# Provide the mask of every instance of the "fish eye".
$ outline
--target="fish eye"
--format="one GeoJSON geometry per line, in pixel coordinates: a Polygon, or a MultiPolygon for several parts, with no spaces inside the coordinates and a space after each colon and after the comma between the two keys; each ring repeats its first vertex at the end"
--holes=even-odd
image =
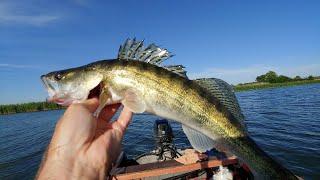
{"type": "Polygon", "coordinates": [[[59,73],[58,73],[54,76],[55,80],[59,80],[58,81],[62,79],[62,75],[59,73]]]}

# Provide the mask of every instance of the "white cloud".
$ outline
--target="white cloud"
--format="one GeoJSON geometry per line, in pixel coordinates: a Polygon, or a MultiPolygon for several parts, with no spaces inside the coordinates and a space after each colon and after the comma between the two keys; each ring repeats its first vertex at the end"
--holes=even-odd
{"type": "Polygon", "coordinates": [[[247,82],[253,82],[257,76],[265,73],[271,70],[275,71],[279,74],[288,76],[293,77],[297,75],[304,77],[309,75],[318,76],[320,75],[320,64],[311,64],[313,65],[295,66],[291,66],[279,67],[264,65],[255,65],[248,67],[240,68],[234,69],[236,68],[225,69],[227,68],[208,68],[200,72],[192,72],[188,73],[188,76],[192,79],[207,77],[213,77],[217,78],[222,79],[228,82],[228,83],[235,84],[247,82]]]}
{"type": "Polygon", "coordinates": [[[20,15],[16,15],[6,14],[0,13],[0,23],[9,24],[26,24],[40,26],[48,23],[58,19],[60,17],[56,16],[42,15],[34,16],[20,15]]]}
{"type": "Polygon", "coordinates": [[[0,63],[0,68],[20,68],[24,69],[33,68],[39,68],[39,66],[31,65],[24,65],[12,64],[0,63]]]}
{"type": "Polygon", "coordinates": [[[24,24],[38,26],[44,25],[49,23],[55,21],[60,18],[60,16],[47,14],[39,13],[35,13],[37,9],[36,10],[33,6],[33,9],[27,8],[26,9],[19,7],[24,5],[25,4],[17,5],[19,4],[14,4],[13,1],[4,1],[0,2],[0,25],[3,24],[24,24]],[[29,13],[32,11],[33,13],[29,13]]]}

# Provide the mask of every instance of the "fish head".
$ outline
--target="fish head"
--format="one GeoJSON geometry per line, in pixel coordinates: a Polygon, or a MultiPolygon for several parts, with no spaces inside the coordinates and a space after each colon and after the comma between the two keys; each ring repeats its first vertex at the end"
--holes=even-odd
{"type": "Polygon", "coordinates": [[[99,85],[102,80],[103,76],[98,72],[91,68],[75,68],[71,69],[64,70],[51,72],[45,75],[41,75],[41,79],[44,85],[48,92],[48,96],[47,101],[50,102],[54,102],[63,106],[67,106],[75,102],[81,102],[87,99],[89,95],[91,90],[95,89],[99,85]]]}

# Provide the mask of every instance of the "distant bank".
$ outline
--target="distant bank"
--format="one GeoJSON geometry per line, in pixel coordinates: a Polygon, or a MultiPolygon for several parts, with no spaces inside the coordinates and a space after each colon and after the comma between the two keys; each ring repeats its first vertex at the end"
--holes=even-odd
{"type": "Polygon", "coordinates": [[[279,83],[260,82],[254,82],[250,83],[240,84],[233,86],[234,90],[237,91],[242,91],[255,90],[260,89],[273,88],[289,86],[303,85],[308,84],[320,83],[320,79],[316,79],[312,80],[307,80],[295,81],[279,83]]]}
{"type": "MultiPolygon", "coordinates": [[[[29,103],[16,104],[4,105],[0,105],[0,115],[18,113],[29,112],[44,111],[51,110],[64,109],[64,107],[58,105],[53,103],[43,102],[33,102],[29,103]]],[[[262,89],[269,88],[274,88],[288,86],[303,85],[307,84],[320,83],[320,79],[315,79],[313,80],[305,80],[288,82],[278,83],[258,82],[249,83],[241,84],[233,86],[233,87],[236,92],[243,91],[262,89]]]]}
{"type": "Polygon", "coordinates": [[[0,115],[9,114],[19,113],[28,112],[44,111],[51,110],[63,109],[64,107],[61,106],[54,103],[42,102],[31,102],[29,103],[14,104],[4,105],[0,105],[0,115]]]}
{"type": "Polygon", "coordinates": [[[258,89],[271,88],[289,86],[299,85],[316,83],[320,83],[320,76],[317,77],[315,76],[310,75],[306,77],[302,77],[298,76],[298,75],[292,78],[284,75],[279,75],[275,72],[273,71],[269,71],[266,73],[256,77],[256,82],[240,84],[239,84],[233,87],[237,91],[254,90],[258,89]]]}

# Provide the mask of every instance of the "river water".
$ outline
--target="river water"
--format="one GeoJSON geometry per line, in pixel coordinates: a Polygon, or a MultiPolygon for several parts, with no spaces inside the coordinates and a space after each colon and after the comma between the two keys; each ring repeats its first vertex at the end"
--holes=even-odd
{"type": "MultiPolygon", "coordinates": [[[[272,156],[296,174],[307,179],[320,179],[320,84],[309,85],[240,92],[236,94],[243,112],[246,118],[245,122],[247,126],[249,133],[262,149],[272,156]]],[[[0,179],[33,179],[39,165],[43,153],[52,135],[56,121],[63,114],[63,110],[26,113],[0,116],[0,179]]],[[[124,139],[124,150],[129,157],[133,157],[154,148],[153,131],[153,121],[158,118],[151,115],[143,114],[141,115],[135,115],[133,121],[129,127],[124,139]]],[[[175,136],[175,142],[178,147],[183,147],[190,146],[179,124],[171,122],[175,136]]]]}

